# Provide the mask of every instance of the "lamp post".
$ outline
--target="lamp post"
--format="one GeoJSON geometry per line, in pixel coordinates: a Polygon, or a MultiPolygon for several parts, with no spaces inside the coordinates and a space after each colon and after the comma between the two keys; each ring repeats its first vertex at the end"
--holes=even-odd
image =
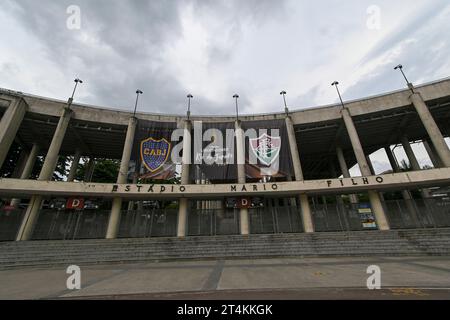
{"type": "Polygon", "coordinates": [[[187,96],[188,100],[188,104],[187,117],[188,121],[190,118],[190,114],[191,114],[190,110],[191,100],[193,97],[193,95],[192,94],[188,94],[187,96]]]}
{"type": "Polygon", "coordinates": [[[403,66],[400,64],[398,64],[398,65],[394,67],[394,71],[395,70],[399,69],[403,76],[406,82],[408,87],[411,91],[413,93],[414,93],[413,86],[413,84],[409,82],[405,74],[402,69],[403,69],[403,66]]]}
{"type": "Polygon", "coordinates": [[[136,92],[137,97],[136,98],[135,106],[133,116],[134,118],[136,113],[137,108],[138,100],[140,94],[144,94],[143,93],[142,91],[138,89],[136,92]]]}
{"type": "Polygon", "coordinates": [[[239,96],[238,94],[234,94],[233,97],[235,99],[236,113],[236,120],[239,120],[238,105],[238,100],[239,96]]]}
{"type": "Polygon", "coordinates": [[[74,89],[71,97],[69,98],[68,103],[68,105],[69,109],[73,101],[74,95],[76,91],[78,84],[78,83],[82,84],[84,82],[81,79],[77,78],[74,80],[75,84],[74,89]]]}
{"type": "Polygon", "coordinates": [[[342,107],[345,108],[340,92],[338,86],[339,82],[338,81],[334,81],[331,85],[336,87],[337,92],[341,103],[342,107]]]}
{"type": "Polygon", "coordinates": [[[284,91],[279,92],[281,93],[279,94],[283,96],[284,105],[285,107],[285,112],[287,116],[289,112],[287,105],[285,97],[286,93],[286,91],[282,90],[284,91]]]}

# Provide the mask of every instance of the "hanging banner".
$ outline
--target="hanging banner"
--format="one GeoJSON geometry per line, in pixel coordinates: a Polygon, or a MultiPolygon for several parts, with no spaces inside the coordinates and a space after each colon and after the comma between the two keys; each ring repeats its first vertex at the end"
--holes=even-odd
{"type": "Polygon", "coordinates": [[[177,127],[176,122],[161,122],[145,120],[139,120],[137,126],[134,141],[131,159],[135,166],[134,171],[138,179],[169,180],[175,177],[176,171],[176,164],[172,162],[171,153],[173,148],[172,133],[177,127]]]}
{"type": "Polygon", "coordinates": [[[253,180],[263,179],[269,181],[274,180],[288,180],[294,177],[293,168],[291,158],[286,125],[283,119],[278,120],[256,121],[243,121],[241,126],[245,133],[245,137],[246,177],[253,180]]]}
{"type": "Polygon", "coordinates": [[[191,134],[192,138],[192,164],[190,172],[190,180],[202,183],[202,180],[208,180],[215,183],[220,183],[235,182],[237,178],[236,160],[235,153],[235,141],[234,132],[235,126],[234,122],[208,123],[197,121],[193,121],[192,130],[191,134]]]}
{"type": "MultiPolygon", "coordinates": [[[[293,175],[293,171],[285,121],[281,120],[253,121],[245,121],[241,122],[242,133],[244,138],[244,157],[246,178],[250,181],[290,180],[293,175]]],[[[190,178],[200,183],[208,181],[216,183],[228,183],[237,181],[237,164],[238,160],[236,150],[237,145],[236,141],[235,122],[215,123],[207,123],[194,121],[192,131],[193,142],[192,146],[193,164],[190,173],[190,178]]]]}

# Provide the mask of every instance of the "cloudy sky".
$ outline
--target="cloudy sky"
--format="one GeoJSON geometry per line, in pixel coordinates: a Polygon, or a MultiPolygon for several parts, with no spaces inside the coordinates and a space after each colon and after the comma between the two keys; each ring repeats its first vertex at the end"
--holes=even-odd
{"type": "Polygon", "coordinates": [[[329,83],[339,79],[345,100],[353,99],[397,89],[404,87],[403,78],[391,69],[398,63],[402,63],[410,79],[416,84],[450,76],[450,38],[448,34],[448,22],[450,18],[450,2],[446,0],[363,1],[323,0],[310,1],[290,0],[167,1],[59,0],[1,0],[0,5],[0,87],[51,97],[65,99],[71,94],[73,77],[77,76],[86,81],[75,98],[79,102],[130,110],[134,103],[134,92],[138,87],[144,91],[140,110],[148,112],[185,113],[186,93],[194,94],[193,114],[230,114],[234,112],[232,95],[236,92],[240,94],[240,108],[243,113],[269,112],[282,110],[279,90],[286,89],[288,103],[293,109],[297,109],[337,102],[336,95],[329,83]],[[66,13],[71,4],[80,7],[80,29],[69,29],[66,22],[74,22],[72,12],[66,13]]]}
{"type": "Polygon", "coordinates": [[[402,76],[393,70],[393,66],[402,62],[411,81],[417,84],[450,76],[450,38],[448,32],[450,17],[450,2],[446,0],[370,0],[319,0],[311,1],[289,0],[215,0],[153,1],[85,0],[0,0],[0,87],[66,100],[71,93],[74,77],[80,77],[85,82],[77,93],[76,102],[132,110],[137,87],[144,91],[140,111],[162,113],[185,113],[187,92],[194,95],[192,113],[197,114],[231,114],[235,111],[232,96],[235,92],[240,94],[241,113],[263,113],[283,110],[279,90],[286,89],[288,103],[292,110],[337,102],[335,91],[329,84],[338,79],[345,100],[355,99],[405,87],[402,76]],[[80,29],[73,28],[78,18],[68,9],[72,4],[80,8],[80,29]]]}

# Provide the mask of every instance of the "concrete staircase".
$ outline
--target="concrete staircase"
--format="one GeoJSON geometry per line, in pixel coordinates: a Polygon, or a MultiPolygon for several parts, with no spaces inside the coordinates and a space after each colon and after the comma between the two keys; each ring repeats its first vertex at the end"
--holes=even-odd
{"type": "Polygon", "coordinates": [[[272,257],[350,256],[437,255],[450,255],[450,227],[440,229],[421,229],[407,230],[339,232],[304,234],[279,234],[240,236],[190,237],[184,239],[172,238],[123,239],[107,240],[100,239],[94,240],[7,242],[0,243],[0,269],[7,269],[21,267],[43,267],[75,264],[79,265],[160,261],[171,261],[185,259],[261,258],[272,257]]]}

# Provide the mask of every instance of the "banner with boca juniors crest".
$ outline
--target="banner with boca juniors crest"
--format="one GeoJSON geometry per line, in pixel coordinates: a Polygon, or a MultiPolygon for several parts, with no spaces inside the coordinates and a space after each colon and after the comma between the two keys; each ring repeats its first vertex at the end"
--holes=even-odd
{"type": "Polygon", "coordinates": [[[162,122],[139,119],[137,126],[135,135],[131,160],[135,165],[134,171],[138,178],[142,179],[165,180],[172,179],[176,173],[176,164],[172,163],[171,154],[173,146],[171,139],[172,133],[177,127],[176,122],[162,122]]]}

